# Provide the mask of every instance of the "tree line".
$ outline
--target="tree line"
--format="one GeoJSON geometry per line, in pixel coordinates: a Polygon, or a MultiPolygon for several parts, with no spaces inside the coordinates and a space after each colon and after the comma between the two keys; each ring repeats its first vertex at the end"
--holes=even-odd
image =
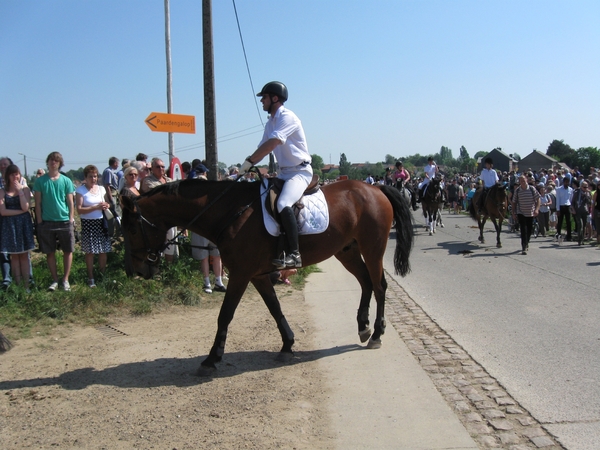
{"type": "MultiPolygon", "coordinates": [[[[452,149],[442,146],[438,152],[434,154],[422,155],[418,153],[403,157],[398,157],[387,153],[382,162],[372,163],[368,162],[360,163],[360,166],[354,166],[343,152],[340,157],[339,168],[324,174],[322,170],[325,165],[322,157],[316,154],[311,155],[313,171],[325,180],[334,180],[343,174],[350,179],[364,180],[368,175],[383,177],[388,167],[393,167],[398,160],[402,161],[405,168],[418,176],[422,176],[423,168],[427,163],[428,157],[432,156],[438,165],[444,166],[444,171],[447,176],[451,177],[459,173],[475,173],[477,169],[477,159],[486,155],[490,151],[479,151],[471,157],[464,145],[459,148],[458,156],[454,158],[452,149]]],[[[577,167],[587,177],[590,167],[600,168],[600,150],[596,147],[582,147],[578,149],[573,149],[562,140],[553,140],[546,150],[546,154],[560,162],[564,163],[571,168],[577,167]]],[[[83,167],[75,170],[70,170],[65,174],[73,180],[83,180],[83,167]]],[[[521,158],[516,152],[511,155],[518,162],[521,158]]],[[[219,163],[220,169],[227,166],[223,163],[219,163]]]]}
{"type": "MultiPolygon", "coordinates": [[[[471,157],[465,147],[461,145],[457,158],[454,157],[452,149],[442,145],[439,152],[434,154],[422,155],[418,153],[403,157],[399,157],[389,154],[385,155],[384,161],[375,163],[366,162],[354,167],[343,152],[340,157],[339,168],[323,174],[321,170],[324,166],[323,160],[320,156],[315,154],[311,155],[313,171],[320,175],[322,179],[335,179],[343,174],[350,179],[364,179],[369,175],[383,177],[387,167],[393,167],[398,160],[402,161],[405,168],[410,172],[422,177],[424,167],[427,163],[428,157],[432,156],[437,164],[444,167],[444,173],[450,178],[459,173],[476,173],[478,159],[487,155],[491,151],[478,151],[471,157]]],[[[587,176],[591,167],[600,168],[600,150],[596,147],[583,147],[576,150],[572,148],[562,140],[553,140],[549,145],[546,151],[547,155],[572,168],[578,167],[581,172],[587,176]]],[[[520,154],[514,153],[510,155],[517,161],[521,160],[520,154]]],[[[499,146],[496,150],[502,150],[499,146]]]]}

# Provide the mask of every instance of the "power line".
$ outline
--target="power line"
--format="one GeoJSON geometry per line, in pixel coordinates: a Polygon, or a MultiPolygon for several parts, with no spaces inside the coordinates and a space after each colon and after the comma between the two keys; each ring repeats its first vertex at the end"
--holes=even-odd
{"type": "Polygon", "coordinates": [[[246,65],[252,93],[257,111],[262,125],[264,126],[263,120],[255,93],[256,92],[253,86],[253,83],[246,52],[243,38],[239,21],[235,0],[232,0],[233,5],[241,43],[245,61],[246,65]]]}

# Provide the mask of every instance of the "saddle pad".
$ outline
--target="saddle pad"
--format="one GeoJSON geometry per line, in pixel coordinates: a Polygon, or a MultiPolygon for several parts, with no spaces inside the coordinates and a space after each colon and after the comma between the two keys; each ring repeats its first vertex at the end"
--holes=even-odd
{"type": "MultiPolygon", "coordinates": [[[[305,207],[300,209],[294,208],[298,224],[299,235],[316,234],[324,232],[327,228],[329,224],[329,215],[328,206],[323,193],[320,189],[317,193],[302,197],[299,201],[305,207]]],[[[268,232],[273,236],[280,236],[280,226],[266,210],[265,200],[267,188],[264,183],[261,183],[261,203],[265,226],[268,232]]]]}

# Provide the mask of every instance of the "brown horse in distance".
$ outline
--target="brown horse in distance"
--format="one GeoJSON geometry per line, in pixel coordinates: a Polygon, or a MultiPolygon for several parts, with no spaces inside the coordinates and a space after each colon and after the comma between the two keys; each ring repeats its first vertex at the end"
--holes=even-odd
{"type": "MultiPolygon", "coordinates": [[[[245,290],[250,282],[255,286],[275,320],[283,341],[280,358],[286,360],[293,354],[294,335],[284,316],[270,277],[274,269],[272,262],[278,255],[278,238],[270,235],[265,229],[261,205],[260,182],[253,183],[225,181],[184,180],[162,185],[135,199],[123,198],[123,228],[126,252],[126,266],[130,274],[137,273],[148,279],[157,273],[160,253],[165,247],[166,233],[169,228],[176,226],[190,230],[207,238],[218,246],[223,263],[229,269],[229,283],[219,315],[217,331],[213,346],[198,370],[198,374],[205,376],[212,374],[223,357],[228,327],[245,290]]],[[[403,276],[410,272],[409,257],[413,243],[412,215],[408,204],[393,187],[373,186],[357,181],[342,181],[321,187],[329,206],[330,220],[328,228],[322,234],[300,235],[299,244],[303,265],[312,265],[334,256],[356,277],[361,287],[361,297],[357,317],[359,335],[362,343],[370,339],[368,347],[377,348],[382,344],[380,338],[385,330],[384,305],[387,285],[383,271],[383,259],[392,223],[395,222],[396,242],[394,261],[395,271],[403,276]],[[373,292],[377,303],[377,310],[373,333],[369,326],[369,305],[373,292]]]]}
{"type": "Polygon", "coordinates": [[[485,243],[483,231],[486,221],[489,217],[492,221],[497,235],[497,249],[502,247],[500,236],[503,221],[505,219],[508,206],[508,198],[506,190],[502,184],[498,183],[489,189],[484,202],[483,208],[480,210],[478,207],[480,197],[483,195],[483,188],[478,188],[469,206],[469,213],[472,218],[478,222],[480,234],[479,239],[480,243],[485,243]]]}

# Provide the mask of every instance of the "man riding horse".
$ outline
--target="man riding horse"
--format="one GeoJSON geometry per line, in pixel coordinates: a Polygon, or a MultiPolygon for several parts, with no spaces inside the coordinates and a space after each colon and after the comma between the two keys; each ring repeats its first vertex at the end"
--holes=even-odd
{"type": "Polygon", "coordinates": [[[483,190],[481,194],[478,199],[477,207],[479,211],[483,211],[485,214],[485,201],[489,192],[490,188],[500,181],[496,171],[493,168],[493,161],[491,157],[487,157],[484,162],[485,166],[481,173],[480,178],[483,184],[483,190]]]}
{"type": "Polygon", "coordinates": [[[282,83],[275,80],[266,84],[258,94],[264,109],[270,115],[265,126],[263,137],[256,151],[245,160],[240,169],[240,175],[246,172],[267,155],[273,152],[279,165],[278,178],[285,180],[285,184],[277,201],[277,207],[281,220],[281,224],[286,236],[286,249],[278,259],[273,260],[273,264],[279,269],[302,267],[302,262],[299,250],[297,221],[292,207],[301,197],[312,180],[311,156],[308,151],[305,135],[300,119],[291,111],[283,106],[288,97],[287,87],[282,83]]]}
{"type": "Polygon", "coordinates": [[[422,182],[418,185],[419,193],[419,200],[423,198],[426,189],[430,181],[435,177],[439,170],[437,165],[435,163],[433,157],[430,156],[428,159],[428,164],[424,168],[425,176],[422,182]]]}

